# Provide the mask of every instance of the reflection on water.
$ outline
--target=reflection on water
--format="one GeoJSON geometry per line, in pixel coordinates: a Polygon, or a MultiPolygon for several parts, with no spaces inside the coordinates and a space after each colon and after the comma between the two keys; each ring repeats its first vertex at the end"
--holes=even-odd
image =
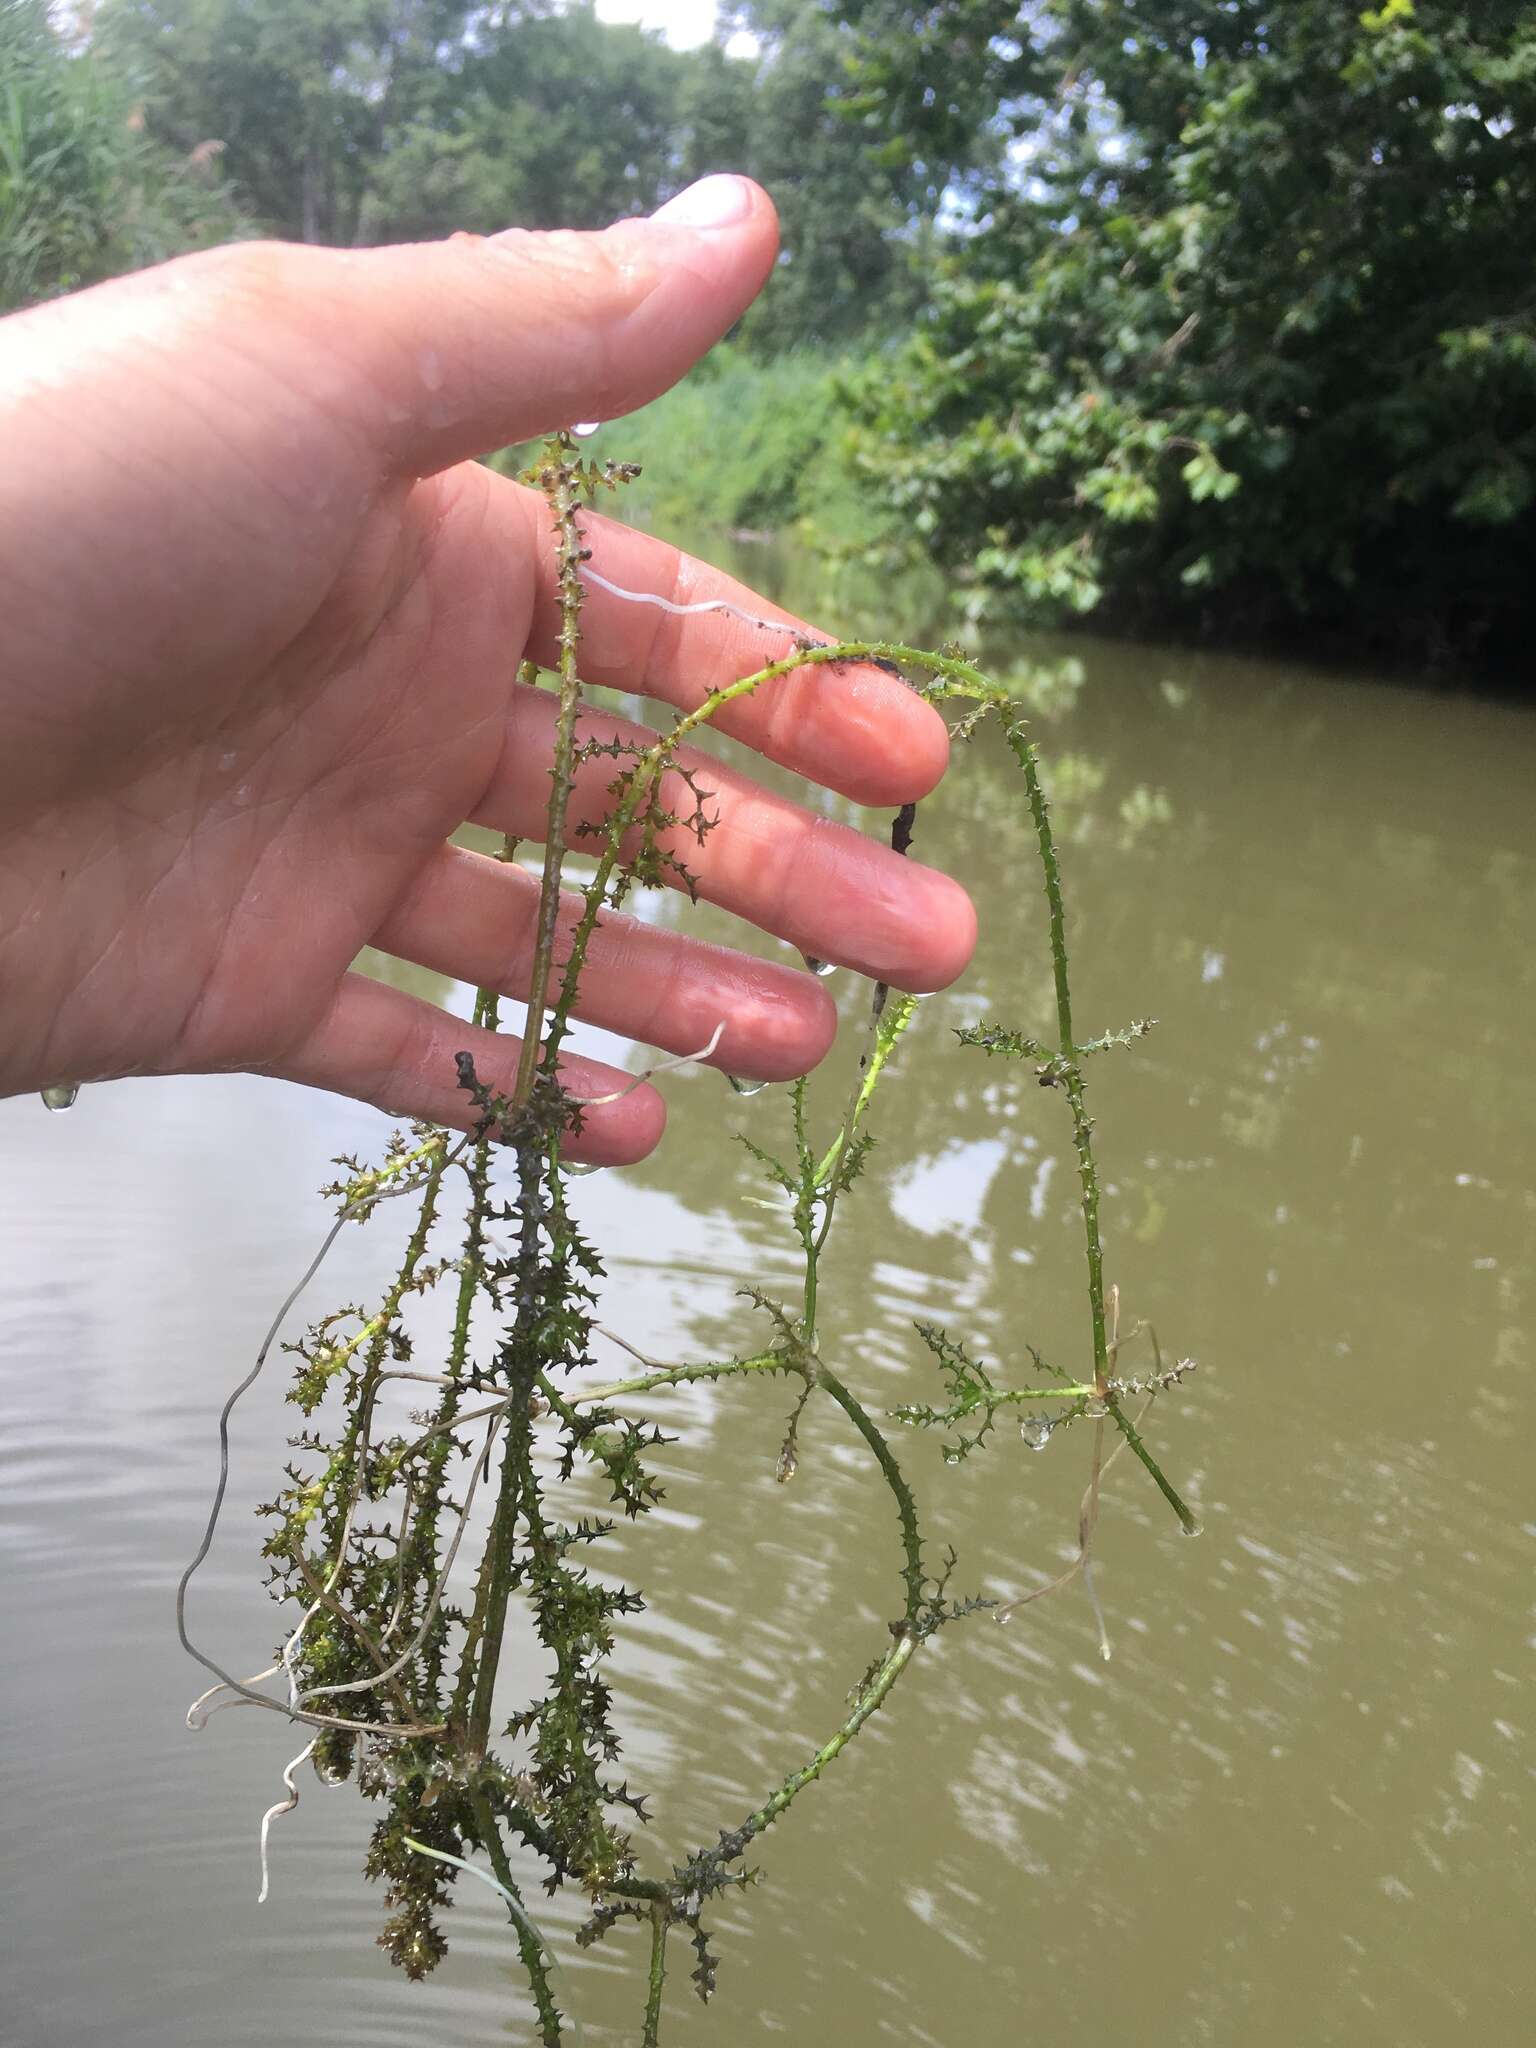
{"type": "MultiPolygon", "coordinates": [[[[1077,643],[1032,654],[1028,675],[1069,851],[1079,1015],[1093,1032],[1154,1015],[1151,1037],[1094,1065],[1112,1273],[1127,1309],[1203,1370],[1153,1415],[1155,1442],[1206,1522],[1191,1546],[1128,1458],[1109,1481],[1097,1579],[1116,1653],[1104,1666],[1082,1590],[946,1633],[834,1770],[761,1845],[764,1885],[722,1905],[718,2002],[675,2002],[673,2042],[1195,2044],[1516,2042],[1530,2033],[1533,1854],[1531,1299],[1535,1245],[1536,722],[1523,713],[1342,683],[1279,667],[1077,643]]],[[[193,1738],[179,1717],[200,1681],[175,1648],[171,1592],[204,1512],[217,1404],[316,1238],[330,1155],[379,1147],[383,1122],[356,1106],[241,1078],[93,1087],[67,1119],[6,1103],[3,1491],[7,1801],[0,1878],[10,1947],[0,2037],[27,2047],[530,2040],[494,1899],[462,1899],[440,1977],[413,1989],[371,1948],[380,1906],[356,1872],[370,1814],[352,1792],[311,1787],[274,1850],[274,1901],[255,1909],[255,1826],[291,1744],[232,1713],[193,1738]]],[[[1005,1378],[1028,1371],[1027,1343],[1074,1372],[1084,1362],[1074,1175],[1061,1102],[957,1046],[952,1028],[986,1014],[1033,1032],[1049,1020],[1042,909],[1007,762],[983,732],[918,823],[918,851],[964,876],[982,908],[983,946],[964,984],[921,1008],[886,1093],[871,1167],[844,1204],[824,1292],[825,1347],[878,1411],[936,1395],[914,1317],[961,1331],[1005,1378]]],[[[655,1790],[652,1856],[669,1862],[737,1815],[830,1729],[898,1601],[888,1503],[829,1405],[807,1411],[793,1485],[773,1482],[790,1396],[781,1380],[666,1396],[668,1501],[604,1560],[652,1594],[618,1667],[630,1776],[655,1790]]],[[[781,1088],[742,1101],[709,1073],[669,1076],[670,1139],[644,1169],[581,1181],[575,1200],[609,1259],[608,1323],[660,1358],[748,1345],[759,1335],[737,1279],[786,1293],[794,1281],[781,1208],[734,1130],[773,1150],[787,1129],[781,1088]]],[[[1089,1434],[1069,1431],[1030,1457],[1013,1427],[955,1470],[926,1437],[899,1441],[935,1538],[960,1551],[956,1589],[1020,1594],[1071,1561],[1089,1434]]],[[[226,1648],[271,1640],[248,1505],[270,1495],[287,1425],[275,1385],[256,1392],[237,1439],[230,1527],[201,1592],[203,1628],[226,1648]]],[[[636,1950],[622,1936],[571,1965],[589,2042],[634,2041],[636,1950]]],[[[390,1258],[384,1219],[340,1246],[326,1298],[358,1298],[390,1258]]],[[[721,934],[726,922],[665,900],[646,913],[721,934]]],[[[867,993],[840,975],[848,1052],[867,993]]],[[[824,1127],[843,1102],[842,1074],[815,1091],[824,1127]]],[[[569,1931],[579,1907],[554,1900],[547,1924],[569,1931]]]]}

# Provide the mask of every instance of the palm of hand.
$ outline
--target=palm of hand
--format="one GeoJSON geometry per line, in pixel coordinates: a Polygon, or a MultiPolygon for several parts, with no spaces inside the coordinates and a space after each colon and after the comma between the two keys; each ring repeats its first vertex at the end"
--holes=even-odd
{"type": "MultiPolygon", "coordinates": [[[[464,406],[444,405],[435,350],[357,367],[302,288],[319,252],[271,252],[204,264],[190,309],[176,298],[185,264],[5,323],[21,336],[19,389],[42,344],[78,367],[18,412],[7,566],[11,652],[1,703],[0,806],[0,1005],[10,984],[0,1088],[138,1072],[253,1069],[336,1088],[401,1112],[463,1123],[451,1051],[469,1043],[500,1086],[517,1048],[348,971],[368,941],[444,972],[525,994],[531,883],[521,873],[445,846],[470,816],[521,835],[537,834],[547,800],[549,697],[515,682],[524,653],[552,663],[557,611],[543,501],[459,456],[476,446],[572,413],[557,355],[528,373],[555,390],[484,399],[485,365],[468,362],[464,406]],[[103,297],[114,319],[104,364],[89,316],[103,297]]],[[[939,985],[962,966],[974,933],[964,896],[947,881],[718,767],[709,772],[723,826],[702,861],[703,894],[798,945],[917,987],[939,985]]],[[[675,1053],[695,1048],[724,1024],[719,1064],[772,1079],[803,1070],[825,1051],[834,1023],[827,995],[806,975],[616,918],[601,933],[582,987],[585,1015],[675,1053]]],[[[844,677],[823,669],[738,706],[731,729],[764,752],[858,798],[893,803],[924,792],[943,766],[937,716],[875,670],[844,677]]],[[[713,614],[679,623],[596,595],[583,614],[587,677],[684,703],[786,651],[713,614]]],[[[596,520],[605,564],[634,588],[763,602],[662,545],[596,520]]],[[[660,1134],[660,1099],[643,1089],[589,1119],[583,1150],[598,1158],[637,1157],[660,1134]]],[[[668,383],[698,347],[670,314],[646,363],[607,367],[606,411],[668,383]]],[[[649,320],[673,273],[604,259],[592,290],[649,320]]],[[[579,782],[572,813],[599,816],[606,770],[579,782]]],[[[612,1072],[575,1060],[568,1078],[579,1093],[611,1086],[612,1072]]],[[[679,304],[707,337],[732,311],[698,313],[698,277],[679,304]]],[[[594,238],[565,238],[561,258],[588,262],[594,238]]]]}
{"type": "MultiPolygon", "coordinates": [[[[39,1056],[60,1075],[280,1067],[302,1051],[336,1001],[352,959],[482,796],[497,763],[515,671],[532,611],[528,565],[484,560],[479,470],[388,488],[296,578],[279,565],[255,587],[238,533],[226,536],[222,580],[242,582],[244,602],[233,629],[215,610],[183,623],[191,658],[179,674],[182,716],[167,731],[119,734],[98,775],[60,795],[30,849],[38,927],[70,930],[69,956],[52,962],[55,986],[39,1056]],[[242,646],[246,604],[267,623],[263,646],[242,646]]],[[[154,647],[130,647],[127,676],[115,690],[96,677],[58,678],[52,704],[62,726],[86,720],[114,727],[154,647]]]]}

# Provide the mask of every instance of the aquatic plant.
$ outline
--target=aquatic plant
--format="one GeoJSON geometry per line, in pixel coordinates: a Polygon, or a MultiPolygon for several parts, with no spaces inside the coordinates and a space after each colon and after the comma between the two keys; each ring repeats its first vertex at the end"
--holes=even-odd
{"type": "MultiPolygon", "coordinates": [[[[916,998],[876,983],[840,1122],[815,1136],[806,1082],[788,1088],[789,1140],[782,1157],[750,1143],[798,1247],[802,1287],[792,1303],[744,1286],[763,1322],[760,1347],[744,1356],[641,1368],[608,1384],[593,1377],[601,1256],[571,1214],[565,1146],[587,1107],[563,1087],[557,1064],[598,920],[636,885],[692,885],[685,856],[712,828],[708,792],[677,750],[725,706],[794,672],[858,660],[887,664],[937,705],[958,707],[958,734],[995,718],[1017,765],[1047,899],[1057,1032],[1049,1046],[1003,1024],[959,1034],[987,1056],[1030,1065],[1033,1081],[1065,1098],[1077,1160],[1086,1263],[1088,1363],[1074,1375],[1031,1352],[1026,1385],[1003,1385],[957,1336],[920,1322],[945,1399],[897,1409],[888,1421],[943,1432],[951,1462],[979,1451],[1004,1411],[1023,1411],[1025,1440],[1039,1446],[1073,1422],[1094,1422],[1093,1454],[1073,1567],[1087,1581],[1108,1427],[1142,1464],[1189,1532],[1196,1524],[1140,1433],[1146,1406],[1191,1370],[1188,1360],[1128,1380],[1119,1369],[1118,1295],[1105,1283],[1086,1063],[1150,1029],[1144,1021],[1085,1042],[1074,1036],[1062,881],[1039,759],[1020,710],[960,653],[869,641],[819,644],[725,604],[786,647],[757,671],[719,689],[648,745],[583,738],[578,727],[581,608],[587,585],[666,610],[698,609],[612,583],[588,564],[579,506],[628,478],[625,466],[583,460],[570,433],[559,433],[530,471],[555,524],[562,615],[554,760],[526,1036],[511,1095],[496,1094],[462,1053],[457,1077],[476,1118],[467,1137],[419,1124],[375,1168],[344,1160],[336,1221],[220,1417],[221,1477],[203,1540],[178,1592],[181,1640],[216,1681],[188,1713],[194,1727],[222,1708],[246,1703],[286,1717],[308,1736],[261,1828],[264,1897],[269,1826],[298,1802],[297,1771],[306,1760],[328,1782],[351,1776],[381,1809],[364,1867],[385,1885],[384,1948],[412,1979],[426,1976],[446,1951],[440,1912],[464,1872],[489,1884],[504,1901],[545,2045],[580,2039],[556,1956],[526,1904],[513,1862],[587,1895],[586,1945],[633,1921],[649,1939],[641,2041],[659,2042],[670,1938],[691,1943],[695,1989],[707,2000],[717,1971],[705,1918],[720,1893],[749,1881],[752,1846],[840,1755],[939,1631],[969,1617],[1012,1613],[983,1594],[953,1595],[955,1552],[937,1559],[891,1439],[820,1338],[817,1300],[837,1210],[866,1163],[872,1106],[916,1013],[916,998]],[[787,1379],[794,1395],[775,1469],[782,1481],[796,1472],[800,1420],[813,1401],[836,1408],[879,1470],[895,1525],[896,1612],[824,1742],[670,1871],[650,1868],[636,1833],[646,1802],[622,1774],[607,1668],[621,1622],[644,1605],[639,1593],[598,1579],[585,1561],[616,1524],[569,1510],[583,1476],[596,1473],[625,1517],[643,1515],[660,1495],[647,1458],[665,1438],[646,1412],[648,1398],[678,1385],[767,1376],[787,1379]],[[416,1210],[394,1277],[376,1305],[327,1312],[296,1343],[292,1401],[304,1414],[282,1485],[265,1508],[271,1587],[290,1619],[280,1650],[264,1671],[237,1678],[190,1641],[187,1587],[212,1542],[227,1486],[229,1415],[276,1345],[282,1322],[342,1229],[400,1199],[416,1210]],[[594,863],[572,923],[559,916],[569,789],[583,759],[611,758],[610,810],[588,840],[594,863]],[[496,1691],[514,1602],[542,1652],[548,1686],[508,1716],[496,1691]],[[418,1356],[408,1310],[431,1289],[447,1289],[454,1311],[445,1350],[429,1362],[418,1356]],[[471,1584],[449,1584],[483,1496],[489,1505],[471,1584]],[[431,1404],[403,1421],[385,1418],[417,1387],[431,1404]]],[[[917,810],[905,805],[890,830],[896,852],[909,849],[917,810]]],[[[497,1027],[498,994],[479,990],[475,1023],[497,1027]]]]}

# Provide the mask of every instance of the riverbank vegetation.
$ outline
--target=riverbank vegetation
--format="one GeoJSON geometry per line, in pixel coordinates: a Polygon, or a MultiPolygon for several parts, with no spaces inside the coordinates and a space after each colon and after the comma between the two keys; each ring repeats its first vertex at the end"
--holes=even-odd
{"type": "Polygon", "coordinates": [[[937,0],[756,0],[722,9],[716,41],[684,51],[575,2],[470,8],[444,0],[113,0],[66,23],[38,0],[7,0],[0,17],[0,303],[11,306],[210,240],[256,231],[344,244],[519,224],[587,226],[652,207],[698,174],[745,169],[771,188],[784,216],[785,259],[721,366],[638,431],[668,449],[711,399],[745,444],[736,489],[677,461],[655,488],[654,515],[689,528],[815,525],[823,542],[891,567],[907,550],[942,566],[968,615],[1324,648],[1442,669],[1508,663],[1528,636],[1536,499],[1536,21],[1524,0],[1391,0],[1362,9],[1321,0],[937,0]]]}
{"type": "Polygon", "coordinates": [[[614,426],[606,437],[639,467],[640,475],[625,493],[625,517],[651,531],[687,538],[718,536],[764,539],[791,533],[823,546],[832,538],[870,544],[880,532],[880,521],[852,464],[852,428],[843,387],[858,358],[819,347],[765,355],[729,341],[714,351],[687,380],[641,413],[614,426]],[[709,463],[689,461],[689,454],[708,445],[709,463]],[[721,435],[721,421],[730,421],[730,433],[721,435]]]}
{"type": "Polygon", "coordinates": [[[220,174],[216,145],[176,153],[146,133],[144,114],[125,75],[111,63],[74,59],[52,25],[44,0],[0,0],[0,313],[253,230],[220,174]]]}
{"type": "Polygon", "coordinates": [[[911,340],[862,379],[854,398],[869,476],[989,610],[1089,614],[1117,626],[1335,646],[1428,662],[1522,655],[1531,622],[1529,566],[1536,528],[1536,13],[1502,0],[1471,10],[1432,0],[1392,0],[1362,12],[1331,0],[1048,0],[1033,9],[951,0],[937,7],[860,9],[870,33],[853,104],[880,131],[936,153],[965,210],[911,340]],[[946,65],[943,103],[936,111],[928,53],[946,65]]]}

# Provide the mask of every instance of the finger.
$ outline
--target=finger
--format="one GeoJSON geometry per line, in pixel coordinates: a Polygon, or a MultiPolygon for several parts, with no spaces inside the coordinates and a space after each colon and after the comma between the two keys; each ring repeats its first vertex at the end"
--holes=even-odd
{"type": "MultiPolygon", "coordinates": [[[[660,807],[684,820],[697,812],[709,823],[702,840],[683,822],[658,833],[657,847],[690,875],[698,895],[810,953],[918,993],[945,986],[963,970],[974,947],[977,923],[968,896],[955,882],[846,826],[813,814],[697,750],[681,748],[659,791],[660,807]]],[[[519,837],[542,837],[546,829],[555,700],[550,692],[529,688],[513,692],[506,746],[475,820],[519,837]]],[[[609,786],[624,761],[594,755],[578,763],[566,825],[572,845],[583,844],[583,827],[601,823],[614,809],[609,786]]],[[[646,750],[656,735],[609,714],[586,712],[577,729],[582,740],[646,750]]],[[[681,875],[672,867],[665,878],[680,885],[681,875]]]]}
{"type": "MultiPolygon", "coordinates": [[[[605,911],[594,933],[579,986],[578,1015],[592,1023],[676,1055],[697,1052],[722,1025],[722,1036],[708,1063],[744,1078],[777,1081],[804,1074],[826,1054],[836,1032],[836,1009],[828,994],[812,976],[657,928],[617,912],[605,911]]],[[[524,1000],[531,981],[539,882],[522,868],[447,846],[423,870],[407,897],[397,904],[372,941],[383,950],[444,974],[524,1000]]],[[[556,947],[556,963],[565,960],[582,899],[567,892],[556,947]]]]}
{"type": "Polygon", "coordinates": [[[342,352],[361,371],[383,444],[401,469],[420,474],[569,424],[627,413],[666,390],[727,331],[761,289],[777,252],[777,219],[768,195],[746,178],[722,175],[704,179],[647,219],[626,220],[598,233],[512,231],[353,253],[332,267],[329,291],[309,308],[329,352],[342,352]]]}
{"type": "MultiPolygon", "coordinates": [[[[585,586],[581,617],[581,670],[587,681],[647,695],[690,712],[711,692],[793,654],[797,637],[824,642],[831,638],[700,560],[599,514],[580,513],[584,544],[593,551],[585,586]],[[724,601],[766,627],[722,610],[694,610],[682,615],[641,599],[654,596],[674,605],[700,606],[724,601]],[[635,594],[622,597],[605,584],[635,594]]],[[[868,662],[811,665],[777,678],[717,713],[710,723],[764,755],[861,803],[897,805],[924,796],[940,781],[948,761],[948,731],[940,714],[896,676],[868,662]]],[[[540,571],[528,655],[546,669],[557,666],[560,613],[554,536],[542,497],[505,484],[488,499],[494,522],[507,521],[506,548],[535,547],[540,571]]]]}
{"type": "MultiPolygon", "coordinates": [[[[456,1086],[456,1054],[470,1052],[479,1078],[493,1092],[512,1092],[521,1040],[479,1029],[422,1000],[356,973],[344,976],[334,1003],[316,1028],[286,1055],[262,1069],[284,1078],[368,1102],[394,1116],[422,1119],[462,1131],[474,1128],[476,1113],[465,1092],[456,1086]]],[[[667,1114],[660,1095],[647,1084],[631,1088],[633,1076],[574,1054],[561,1062],[561,1081],[578,1102],[629,1089],[618,1101],[595,1104],[585,1112],[581,1134],[570,1137],[565,1148],[572,1159],[608,1165],[633,1163],[649,1154],[661,1136],[667,1114]]]]}

